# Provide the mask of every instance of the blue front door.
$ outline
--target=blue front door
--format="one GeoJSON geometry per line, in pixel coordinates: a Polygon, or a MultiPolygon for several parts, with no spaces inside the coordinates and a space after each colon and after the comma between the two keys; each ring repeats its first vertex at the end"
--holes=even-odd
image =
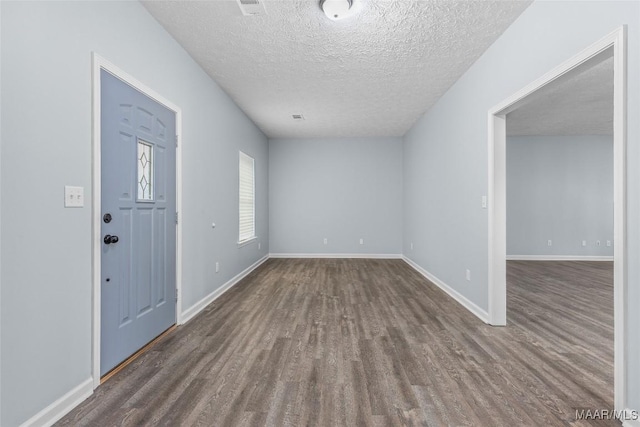
{"type": "Polygon", "coordinates": [[[101,177],[102,187],[101,246],[101,376],[108,372],[171,326],[176,323],[176,184],[175,156],[176,146],[175,113],[107,72],[101,69],[101,177]]]}

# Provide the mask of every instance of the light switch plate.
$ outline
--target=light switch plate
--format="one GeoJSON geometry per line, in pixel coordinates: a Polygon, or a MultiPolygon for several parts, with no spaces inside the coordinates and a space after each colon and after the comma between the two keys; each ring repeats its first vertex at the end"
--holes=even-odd
{"type": "Polygon", "coordinates": [[[65,207],[70,208],[76,208],[84,206],[84,187],[72,186],[65,186],[65,207]]]}

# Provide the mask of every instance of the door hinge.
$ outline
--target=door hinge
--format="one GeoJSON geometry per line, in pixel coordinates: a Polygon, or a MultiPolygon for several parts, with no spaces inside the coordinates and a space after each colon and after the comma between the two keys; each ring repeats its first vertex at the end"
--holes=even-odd
{"type": "Polygon", "coordinates": [[[179,136],[177,135],[175,135],[175,143],[176,147],[178,146],[179,136]]]}
{"type": "Polygon", "coordinates": [[[175,300],[178,301],[178,290],[176,287],[175,294],[175,300]]]}
{"type": "Polygon", "coordinates": [[[178,212],[176,210],[175,217],[175,223],[178,224],[179,218],[178,212]]]}

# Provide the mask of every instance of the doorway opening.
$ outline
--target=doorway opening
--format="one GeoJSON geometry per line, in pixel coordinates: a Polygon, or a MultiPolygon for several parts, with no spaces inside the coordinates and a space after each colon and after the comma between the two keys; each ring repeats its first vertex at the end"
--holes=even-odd
{"type": "Polygon", "coordinates": [[[530,367],[538,379],[552,373],[571,394],[574,407],[613,408],[614,325],[613,312],[613,56],[611,47],[595,57],[592,63],[576,67],[570,79],[551,83],[527,97],[524,104],[506,116],[507,142],[506,154],[507,252],[507,323],[519,332],[525,343],[535,343],[540,352],[525,345],[522,352],[529,352],[530,367]]]}
{"type": "Polygon", "coordinates": [[[494,107],[488,112],[488,140],[489,156],[488,160],[489,184],[489,258],[488,262],[489,304],[489,323],[496,326],[506,325],[507,319],[507,248],[506,187],[507,115],[530,102],[533,96],[542,94],[554,84],[570,81],[582,70],[596,66],[611,56],[613,65],[613,253],[614,359],[614,410],[621,411],[626,410],[625,357],[626,323],[625,309],[626,281],[626,228],[625,217],[626,171],[625,167],[626,135],[626,27],[621,27],[494,107]]]}

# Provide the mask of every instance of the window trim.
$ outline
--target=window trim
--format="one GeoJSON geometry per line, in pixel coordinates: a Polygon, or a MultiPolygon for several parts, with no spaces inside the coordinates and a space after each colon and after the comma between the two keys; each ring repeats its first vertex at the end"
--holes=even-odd
{"type": "Polygon", "coordinates": [[[240,248],[255,242],[259,238],[256,236],[254,236],[252,237],[242,241],[238,241],[237,243],[237,247],[240,248]]]}

